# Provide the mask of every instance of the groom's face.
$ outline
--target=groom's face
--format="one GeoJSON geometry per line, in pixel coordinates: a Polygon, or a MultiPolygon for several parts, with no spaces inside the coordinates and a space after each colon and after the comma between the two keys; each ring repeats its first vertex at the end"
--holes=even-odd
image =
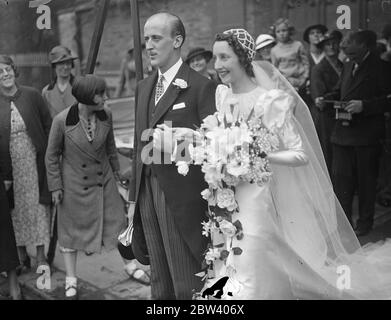
{"type": "Polygon", "coordinates": [[[172,26],[169,20],[163,16],[158,15],[150,18],[146,23],[144,27],[144,36],[146,47],[146,49],[151,61],[151,65],[158,68],[164,73],[169,67],[177,61],[174,61],[176,55],[175,50],[178,46],[176,37],[173,37],[172,30],[172,26]]]}

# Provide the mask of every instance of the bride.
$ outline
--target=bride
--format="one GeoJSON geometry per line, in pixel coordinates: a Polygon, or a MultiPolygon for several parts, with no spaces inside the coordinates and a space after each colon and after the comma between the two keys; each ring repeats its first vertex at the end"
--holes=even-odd
{"type": "MultiPolygon", "coordinates": [[[[229,299],[391,299],[391,247],[389,242],[361,247],[333,191],[319,142],[308,108],[296,92],[270,63],[252,62],[255,52],[254,40],[245,29],[232,29],[217,35],[213,48],[215,68],[224,84],[216,89],[216,107],[218,111],[228,110],[233,100],[238,104],[241,115],[247,118],[252,108],[259,111],[254,115],[260,117],[264,125],[279,137],[279,150],[267,155],[273,174],[271,182],[262,186],[243,182],[235,188],[235,197],[240,210],[232,216],[232,221],[239,219],[242,223],[244,237],[240,240],[234,238],[232,246],[242,248],[242,254],[233,256],[234,273],[228,272],[224,261],[218,259],[214,263],[215,278],[207,281],[205,287],[209,287],[224,276],[229,276],[232,295],[223,295],[229,299]]],[[[178,137],[184,134],[179,128],[174,129],[178,137]]]]}

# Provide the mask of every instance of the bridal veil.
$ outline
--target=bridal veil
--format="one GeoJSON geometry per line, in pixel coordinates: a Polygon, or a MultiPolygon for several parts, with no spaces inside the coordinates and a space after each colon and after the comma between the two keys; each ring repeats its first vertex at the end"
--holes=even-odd
{"type": "Polygon", "coordinates": [[[286,271],[291,282],[291,286],[295,296],[307,298],[352,299],[391,299],[391,242],[380,243],[361,247],[359,242],[338,200],[335,196],[317,134],[308,108],[296,91],[274,66],[267,62],[258,62],[253,62],[256,83],[267,90],[280,89],[294,97],[294,104],[293,119],[300,134],[305,152],[309,160],[307,165],[295,167],[272,165],[273,177],[271,188],[273,200],[281,229],[281,240],[287,242],[289,246],[280,245],[284,257],[292,257],[295,261],[286,262],[286,271]]]}

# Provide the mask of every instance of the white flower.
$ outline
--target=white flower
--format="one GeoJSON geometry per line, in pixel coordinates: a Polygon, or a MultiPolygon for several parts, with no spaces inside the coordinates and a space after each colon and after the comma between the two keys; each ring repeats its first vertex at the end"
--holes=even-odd
{"type": "Polygon", "coordinates": [[[228,131],[228,138],[229,146],[230,146],[229,150],[230,154],[232,152],[234,147],[240,146],[244,146],[244,145],[252,142],[252,137],[251,139],[250,131],[245,128],[241,128],[236,126],[231,128],[228,131]]]}
{"type": "Polygon", "coordinates": [[[200,165],[204,162],[206,154],[203,146],[198,146],[194,147],[191,143],[188,148],[192,159],[193,160],[195,165],[200,165]]]}
{"type": "Polygon", "coordinates": [[[218,127],[218,121],[216,115],[214,114],[215,115],[210,115],[203,119],[202,127],[208,130],[212,130],[213,128],[218,127]]]}
{"type": "Polygon", "coordinates": [[[180,174],[184,176],[186,176],[189,170],[189,167],[187,162],[183,161],[178,161],[176,164],[179,175],[180,174]]]}
{"type": "Polygon", "coordinates": [[[202,223],[201,221],[201,223],[203,227],[202,230],[203,228],[202,235],[203,235],[207,237],[209,236],[209,234],[213,228],[214,227],[214,223],[210,220],[208,220],[208,222],[203,221],[202,223]]]}
{"type": "Polygon", "coordinates": [[[174,86],[176,86],[181,89],[186,89],[188,87],[188,83],[184,80],[179,78],[176,78],[173,83],[174,86]]]}
{"type": "Polygon", "coordinates": [[[210,248],[206,254],[205,257],[206,263],[209,264],[211,263],[220,257],[220,250],[217,248],[210,248]]]}
{"type": "Polygon", "coordinates": [[[242,161],[240,162],[236,159],[231,159],[231,160],[227,165],[227,172],[231,175],[235,177],[239,177],[245,175],[249,172],[249,163],[246,161],[242,161]]]}
{"type": "Polygon", "coordinates": [[[230,222],[224,219],[219,223],[221,232],[229,237],[231,237],[235,236],[237,230],[235,226],[230,222]]]}
{"type": "Polygon", "coordinates": [[[206,136],[209,140],[208,150],[207,155],[208,153],[208,161],[213,165],[217,165],[218,162],[223,163],[227,163],[229,154],[233,151],[233,146],[230,145],[228,140],[230,135],[228,133],[229,129],[219,128],[219,127],[207,132],[206,136]]]}
{"type": "Polygon", "coordinates": [[[229,174],[228,174],[226,175],[225,175],[224,179],[223,179],[225,183],[229,186],[236,186],[239,182],[240,181],[239,178],[229,174]]]}
{"type": "Polygon", "coordinates": [[[210,189],[206,189],[201,192],[201,194],[203,199],[207,200],[209,205],[211,206],[215,206],[216,204],[216,200],[213,193],[210,189]]]}
{"type": "Polygon", "coordinates": [[[221,179],[222,180],[224,176],[221,172],[222,171],[218,170],[216,166],[213,166],[209,164],[204,164],[202,167],[202,172],[206,173],[205,174],[204,178],[208,185],[213,188],[217,188],[221,183],[221,179]]]}
{"type": "Polygon", "coordinates": [[[226,189],[218,189],[216,199],[217,197],[217,205],[221,208],[226,208],[230,211],[232,211],[237,208],[237,204],[235,199],[235,195],[233,191],[233,190],[225,188],[226,189]]]}

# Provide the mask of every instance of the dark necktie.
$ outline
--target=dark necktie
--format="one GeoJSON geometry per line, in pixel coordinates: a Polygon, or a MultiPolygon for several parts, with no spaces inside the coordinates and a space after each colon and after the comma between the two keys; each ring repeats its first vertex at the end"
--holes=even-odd
{"type": "Polygon", "coordinates": [[[161,74],[158,81],[156,85],[155,98],[155,105],[157,104],[161,96],[163,95],[164,91],[164,86],[163,84],[164,78],[163,74],[161,74]]]}

